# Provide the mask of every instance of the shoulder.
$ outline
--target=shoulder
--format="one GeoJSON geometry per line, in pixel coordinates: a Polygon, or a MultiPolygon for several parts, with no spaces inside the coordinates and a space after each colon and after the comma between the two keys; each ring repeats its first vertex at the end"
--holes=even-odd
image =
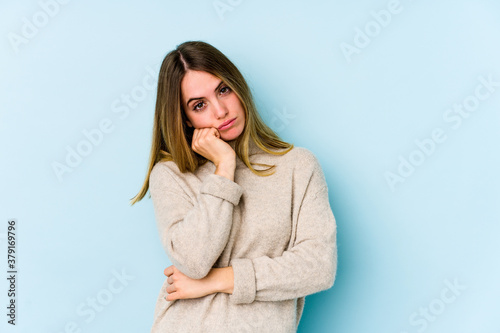
{"type": "Polygon", "coordinates": [[[311,150],[304,147],[297,147],[293,146],[295,147],[289,152],[289,163],[293,164],[293,172],[297,179],[301,179],[305,184],[309,184],[313,183],[311,187],[316,187],[321,188],[326,186],[326,177],[320,162],[317,156],[311,150]]]}
{"type": "Polygon", "coordinates": [[[160,161],[155,164],[152,169],[149,176],[149,180],[150,186],[156,186],[154,185],[164,181],[170,182],[176,180],[180,177],[182,177],[182,174],[179,169],[177,165],[174,161],[160,161]]]}
{"type": "Polygon", "coordinates": [[[150,174],[150,178],[154,178],[159,176],[159,175],[172,172],[173,167],[178,169],[176,164],[172,161],[161,161],[154,164],[150,174]]]}
{"type": "Polygon", "coordinates": [[[310,159],[315,157],[314,153],[310,150],[304,147],[294,145],[294,146],[290,152],[288,153],[295,154],[295,156],[299,156],[301,157],[310,159]]]}
{"type": "Polygon", "coordinates": [[[290,153],[296,150],[292,156],[294,165],[294,177],[297,181],[296,183],[298,188],[305,189],[304,194],[310,196],[325,190],[325,188],[328,192],[328,187],[325,173],[317,156],[309,149],[302,147],[295,147],[290,152],[290,153]]]}
{"type": "Polygon", "coordinates": [[[295,146],[287,154],[290,160],[297,166],[302,167],[308,169],[313,169],[321,166],[319,161],[315,154],[310,150],[304,147],[297,146],[293,145],[295,146]]]}

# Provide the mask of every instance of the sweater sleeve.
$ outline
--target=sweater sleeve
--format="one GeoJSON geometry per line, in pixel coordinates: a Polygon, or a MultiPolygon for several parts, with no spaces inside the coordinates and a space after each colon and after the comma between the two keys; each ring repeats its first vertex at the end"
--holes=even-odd
{"type": "Polygon", "coordinates": [[[296,220],[296,236],[292,246],[278,257],[271,258],[267,256],[263,256],[251,259],[247,258],[235,258],[228,264],[233,267],[234,277],[234,283],[233,292],[229,297],[234,304],[250,303],[254,301],[277,301],[298,298],[331,288],[334,283],[337,267],[336,222],[329,201],[327,184],[321,167],[315,156],[311,152],[310,157],[313,164],[313,170],[303,197],[296,220]]]}
{"type": "Polygon", "coordinates": [[[149,180],[149,187],[154,208],[156,221],[162,245],[173,265],[189,278],[200,279],[207,275],[226,246],[231,230],[233,215],[233,209],[238,203],[243,192],[243,188],[238,184],[225,177],[215,174],[208,175],[203,181],[195,200],[186,193],[182,180],[167,166],[158,163],[151,172],[149,180]]]}

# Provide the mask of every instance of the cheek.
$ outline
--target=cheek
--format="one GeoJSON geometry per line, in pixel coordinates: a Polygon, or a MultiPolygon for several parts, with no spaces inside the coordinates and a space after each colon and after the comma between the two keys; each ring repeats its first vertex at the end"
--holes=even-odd
{"type": "Polygon", "coordinates": [[[244,108],[242,104],[236,95],[233,95],[231,101],[231,108],[236,111],[237,109],[237,111],[240,116],[244,116],[245,112],[244,113],[244,108]]]}
{"type": "Polygon", "coordinates": [[[190,121],[192,125],[196,128],[202,128],[209,127],[211,123],[211,120],[207,112],[203,112],[200,114],[191,115],[191,119],[190,121]]]}

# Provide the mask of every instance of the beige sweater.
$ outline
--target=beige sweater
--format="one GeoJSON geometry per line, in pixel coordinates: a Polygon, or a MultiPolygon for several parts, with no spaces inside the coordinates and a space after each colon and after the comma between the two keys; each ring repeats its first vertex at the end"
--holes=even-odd
{"type": "MultiPolygon", "coordinates": [[[[216,167],[210,160],[193,173],[181,173],[174,162],[160,162],[155,165],[150,175],[150,191],[161,242],[172,264],[187,276],[196,279],[204,278],[212,267],[234,267],[234,289],[232,294],[216,293],[199,298],[166,301],[166,279],[161,288],[156,304],[151,333],[166,332],[232,332],[296,332],[303,311],[305,296],[328,289],[333,286],[337,267],[336,222],[329,203],[327,182],[317,158],[307,148],[295,147],[285,155],[275,156],[260,150],[251,139],[249,161],[277,165],[276,174],[264,178],[253,174],[237,156],[234,182],[222,176],[214,174],[216,167]]],[[[253,166],[258,170],[265,167],[253,166]]],[[[229,142],[233,149],[235,142],[229,142]]],[[[165,267],[171,265],[165,260],[165,267]]]]}

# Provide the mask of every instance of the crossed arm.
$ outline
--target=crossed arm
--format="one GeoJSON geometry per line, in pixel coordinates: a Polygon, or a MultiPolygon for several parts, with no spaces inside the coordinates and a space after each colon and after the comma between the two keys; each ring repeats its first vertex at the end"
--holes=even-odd
{"type": "Polygon", "coordinates": [[[234,285],[234,278],[232,266],[221,268],[212,268],[207,276],[201,279],[193,279],[180,272],[173,264],[164,270],[164,273],[167,277],[168,286],[166,289],[167,293],[166,300],[171,301],[178,299],[199,298],[213,293],[222,292],[232,294],[234,285]]]}
{"type": "MultiPolygon", "coordinates": [[[[234,285],[234,276],[232,266],[221,268],[211,268],[208,274],[204,277],[200,279],[194,279],[189,277],[184,274],[172,264],[163,271],[167,278],[168,287],[166,289],[167,295],[165,300],[172,301],[177,299],[198,298],[214,293],[221,292],[232,294],[234,285]]],[[[215,173],[228,179],[234,182],[234,176],[235,166],[233,161],[218,164],[215,173]]]]}
{"type": "Polygon", "coordinates": [[[227,178],[214,175],[207,176],[195,201],[182,192],[184,186],[169,172],[152,172],[151,193],[155,207],[162,243],[173,265],[166,268],[164,272],[167,277],[167,300],[186,298],[197,298],[218,292],[228,293],[232,302],[236,304],[251,303],[255,300],[262,301],[276,301],[301,297],[330,288],[334,283],[337,263],[336,232],[335,219],[329,205],[327,184],[319,164],[313,155],[306,155],[312,167],[309,175],[307,187],[302,195],[298,195],[296,204],[299,208],[293,212],[294,230],[293,245],[280,256],[272,258],[265,256],[254,258],[232,258],[228,267],[218,268],[213,267],[227,243],[232,223],[232,208],[237,205],[243,189],[237,184],[227,178]]]}

